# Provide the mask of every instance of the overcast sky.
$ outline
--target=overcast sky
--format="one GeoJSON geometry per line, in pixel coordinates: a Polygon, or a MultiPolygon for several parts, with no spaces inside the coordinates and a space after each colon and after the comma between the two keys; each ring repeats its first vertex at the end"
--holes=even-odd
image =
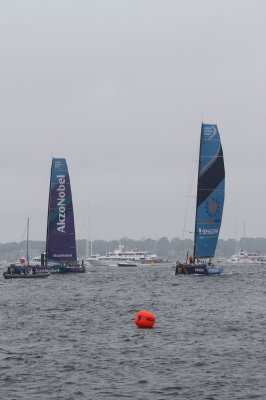
{"type": "Polygon", "coordinates": [[[226,194],[223,222],[220,237],[224,239],[243,236],[243,226],[247,237],[266,237],[266,122],[266,0],[44,0],[0,0],[0,130],[1,134],[0,157],[1,181],[0,242],[20,241],[28,216],[30,216],[30,239],[45,240],[50,167],[52,157],[63,157],[67,160],[72,186],[77,238],[87,238],[88,228],[92,239],[118,239],[125,236],[134,239],[168,237],[182,237],[187,201],[186,197],[198,155],[201,121],[218,124],[224,152],[226,176],[226,194]]]}

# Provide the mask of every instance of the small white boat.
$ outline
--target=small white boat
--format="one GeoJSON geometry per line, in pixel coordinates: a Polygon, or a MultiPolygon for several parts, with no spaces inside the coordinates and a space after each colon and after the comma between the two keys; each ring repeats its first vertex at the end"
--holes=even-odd
{"type": "Polygon", "coordinates": [[[123,261],[125,262],[119,262],[118,265],[117,263],[118,267],[139,267],[140,265],[140,263],[138,263],[127,261],[123,261]]]}
{"type": "Polygon", "coordinates": [[[227,261],[227,263],[232,264],[265,264],[266,260],[266,256],[256,252],[257,253],[252,253],[246,252],[242,249],[230,257],[227,261]]]}
{"type": "Polygon", "coordinates": [[[107,266],[109,265],[107,261],[105,261],[101,255],[97,254],[96,255],[92,255],[86,259],[86,263],[88,263],[92,266],[107,266]]]}
{"type": "Polygon", "coordinates": [[[106,255],[102,256],[98,254],[88,257],[86,261],[90,263],[93,266],[116,266],[120,263],[128,262],[140,264],[152,264],[165,263],[168,261],[158,257],[156,254],[149,254],[148,251],[142,251],[138,249],[133,249],[128,251],[124,250],[124,246],[120,245],[118,249],[107,253],[106,255]]]}

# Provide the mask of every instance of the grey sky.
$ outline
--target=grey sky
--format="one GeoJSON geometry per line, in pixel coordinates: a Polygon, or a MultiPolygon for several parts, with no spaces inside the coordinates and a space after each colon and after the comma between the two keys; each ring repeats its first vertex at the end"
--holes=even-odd
{"type": "Polygon", "coordinates": [[[266,60],[266,2],[262,0],[200,0],[23,0],[0,0],[0,46],[1,50],[0,71],[1,140],[0,153],[1,181],[0,242],[20,241],[27,217],[31,217],[31,239],[45,240],[49,180],[51,157],[66,157],[72,185],[77,237],[86,238],[89,218],[91,235],[94,239],[118,239],[124,236],[135,238],[182,237],[188,185],[192,177],[191,166],[197,158],[201,121],[218,124],[224,150],[226,174],[226,196],[221,238],[235,238],[238,225],[238,236],[243,235],[243,225],[245,221],[247,237],[266,236],[265,211],[266,191],[264,179],[265,172],[266,60]]]}

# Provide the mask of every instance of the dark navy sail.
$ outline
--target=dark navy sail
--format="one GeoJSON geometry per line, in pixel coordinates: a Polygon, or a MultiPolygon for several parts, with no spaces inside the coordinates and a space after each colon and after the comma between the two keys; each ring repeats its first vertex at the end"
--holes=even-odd
{"type": "Polygon", "coordinates": [[[218,239],[222,218],[224,201],[225,183],[225,175],[223,153],[218,130],[217,125],[206,124],[202,124],[200,146],[199,163],[198,180],[195,227],[194,250],[194,258],[205,258],[214,256],[218,239]]]}
{"type": "Polygon", "coordinates": [[[77,261],[74,216],[70,180],[66,160],[63,158],[53,158],[52,162],[50,182],[49,202],[48,207],[47,233],[46,248],[47,261],[61,261],[73,262],[77,261]]]}

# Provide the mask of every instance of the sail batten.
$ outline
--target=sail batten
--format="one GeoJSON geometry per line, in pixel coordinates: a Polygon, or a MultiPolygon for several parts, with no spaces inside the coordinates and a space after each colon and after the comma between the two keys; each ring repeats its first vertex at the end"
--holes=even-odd
{"type": "Polygon", "coordinates": [[[74,216],[70,181],[67,164],[65,158],[53,158],[52,160],[49,195],[48,212],[46,248],[47,260],[52,261],[63,261],[70,262],[77,261],[75,231],[74,216]]]}
{"type": "Polygon", "coordinates": [[[196,206],[195,233],[194,234],[194,258],[206,258],[214,256],[216,248],[222,219],[224,199],[225,175],[223,153],[218,129],[216,125],[206,124],[202,124],[198,171],[198,180],[196,206]]]}

